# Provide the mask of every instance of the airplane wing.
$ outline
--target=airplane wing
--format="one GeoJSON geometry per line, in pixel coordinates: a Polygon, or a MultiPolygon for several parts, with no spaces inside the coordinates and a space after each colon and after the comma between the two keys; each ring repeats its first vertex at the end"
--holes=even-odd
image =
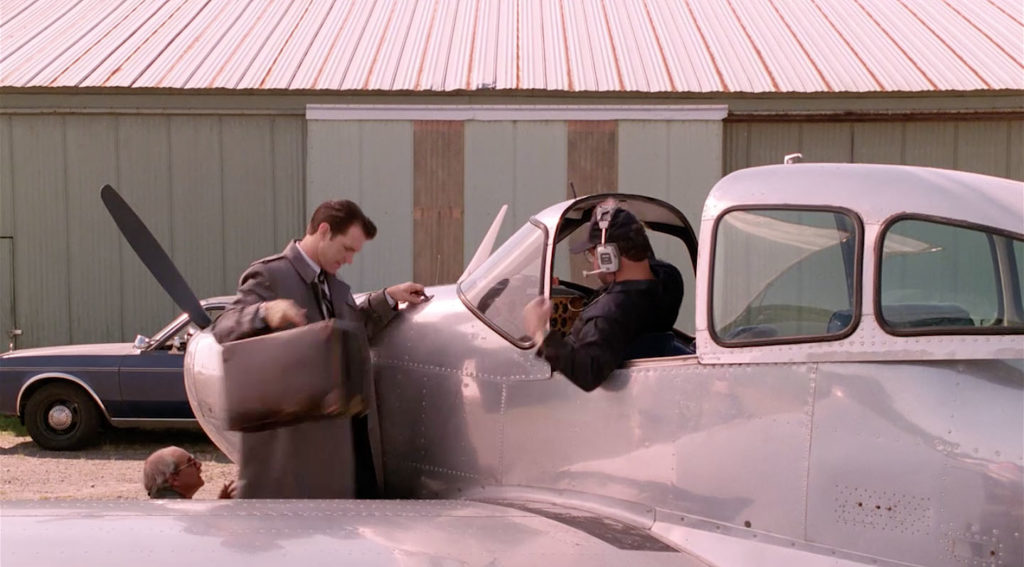
{"type": "Polygon", "coordinates": [[[330,564],[372,566],[467,565],[653,566],[710,567],[709,563],[669,545],[649,531],[611,519],[568,508],[549,505],[528,508],[469,501],[340,501],[226,500],[217,501],[165,500],[157,501],[77,501],[73,502],[19,501],[4,502],[0,523],[0,565],[42,565],[75,564],[117,566],[245,565],[245,567],[330,564]]]}

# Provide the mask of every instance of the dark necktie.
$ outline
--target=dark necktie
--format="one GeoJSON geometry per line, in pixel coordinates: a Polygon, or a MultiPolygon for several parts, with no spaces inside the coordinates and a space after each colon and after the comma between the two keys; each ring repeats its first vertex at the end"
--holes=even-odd
{"type": "Polygon", "coordinates": [[[326,273],[321,269],[316,278],[318,295],[322,316],[326,319],[334,318],[335,315],[329,289],[326,273]]]}

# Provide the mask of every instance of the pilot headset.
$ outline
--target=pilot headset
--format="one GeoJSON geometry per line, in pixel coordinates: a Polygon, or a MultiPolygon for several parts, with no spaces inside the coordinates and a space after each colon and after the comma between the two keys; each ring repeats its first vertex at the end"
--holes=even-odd
{"type": "Polygon", "coordinates": [[[595,256],[597,260],[597,270],[590,273],[613,273],[619,270],[619,252],[616,243],[607,243],[607,232],[614,213],[616,209],[615,204],[605,204],[597,205],[595,213],[601,232],[601,243],[595,247],[595,256]]]}

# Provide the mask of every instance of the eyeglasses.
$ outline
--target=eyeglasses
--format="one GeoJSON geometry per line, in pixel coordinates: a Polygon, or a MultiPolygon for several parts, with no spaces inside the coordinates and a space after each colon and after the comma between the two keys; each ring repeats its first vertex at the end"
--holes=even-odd
{"type": "Polygon", "coordinates": [[[189,455],[186,461],[181,465],[176,467],[172,474],[177,474],[189,467],[195,467],[198,471],[201,467],[201,463],[193,456],[189,455]]]}

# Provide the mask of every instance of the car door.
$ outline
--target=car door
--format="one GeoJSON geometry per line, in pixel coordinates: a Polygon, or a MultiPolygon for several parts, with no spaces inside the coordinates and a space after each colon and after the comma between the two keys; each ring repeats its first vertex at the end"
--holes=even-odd
{"type": "Polygon", "coordinates": [[[158,335],[154,343],[122,358],[119,373],[121,400],[116,406],[108,408],[112,419],[137,420],[167,420],[194,419],[185,391],[183,373],[185,336],[191,323],[183,316],[179,316],[169,334],[158,335]]]}
{"type": "MultiPolygon", "coordinates": [[[[148,345],[122,358],[119,373],[121,399],[114,409],[109,409],[112,420],[194,420],[194,415],[189,404],[185,388],[183,370],[185,348],[189,338],[198,330],[188,319],[186,314],[182,314],[156,334],[148,345]]],[[[223,305],[206,306],[206,311],[213,320],[223,312],[223,305]]]]}

